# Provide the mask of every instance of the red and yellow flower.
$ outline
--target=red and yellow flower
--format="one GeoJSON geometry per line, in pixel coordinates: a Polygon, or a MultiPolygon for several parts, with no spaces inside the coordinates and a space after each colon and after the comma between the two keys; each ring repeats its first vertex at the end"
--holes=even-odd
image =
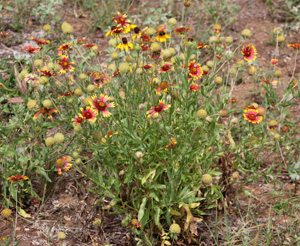
{"type": "Polygon", "coordinates": [[[276,65],[278,63],[278,59],[271,59],[270,63],[274,65],[276,65]]]}
{"type": "Polygon", "coordinates": [[[184,35],[192,29],[189,27],[178,27],[180,28],[176,28],[175,27],[174,32],[179,35],[184,35]]]}
{"type": "Polygon", "coordinates": [[[167,110],[168,109],[172,106],[170,105],[165,105],[165,103],[162,99],[161,101],[160,99],[159,104],[158,106],[151,107],[151,109],[147,111],[148,117],[152,117],[152,116],[160,114],[163,110],[167,110]]]}
{"type": "Polygon", "coordinates": [[[123,29],[123,31],[126,35],[126,33],[130,32],[131,28],[137,27],[134,25],[129,24],[132,22],[128,19],[126,19],[127,15],[123,15],[119,12],[117,12],[118,16],[119,17],[113,17],[112,19],[117,23],[117,27],[122,27],[123,29]]]}
{"type": "Polygon", "coordinates": [[[80,124],[84,122],[85,122],[85,118],[78,116],[76,116],[73,120],[72,118],[72,122],[79,125],[80,124]]]}
{"type": "Polygon", "coordinates": [[[201,42],[200,41],[197,45],[197,49],[209,48],[209,46],[205,45],[201,42]]]}
{"type": "Polygon", "coordinates": [[[189,78],[192,78],[197,79],[202,77],[203,73],[203,72],[202,68],[200,64],[195,64],[195,60],[191,61],[188,65],[189,73],[189,78]]]}
{"type": "Polygon", "coordinates": [[[124,47],[127,52],[130,48],[131,51],[133,48],[133,44],[128,42],[127,38],[125,36],[124,38],[123,36],[122,41],[116,48],[117,49],[121,49],[119,50],[123,51],[124,47]]]}
{"type": "Polygon", "coordinates": [[[156,33],[158,33],[157,37],[156,35],[156,40],[160,42],[166,42],[167,38],[168,39],[172,37],[168,34],[166,34],[166,31],[167,25],[163,26],[165,25],[162,25],[158,27],[156,33]]]}
{"type": "Polygon", "coordinates": [[[16,175],[9,177],[6,179],[10,182],[24,181],[30,179],[26,176],[16,175]]]}
{"type": "Polygon", "coordinates": [[[38,44],[39,45],[44,45],[50,43],[50,41],[48,40],[43,39],[37,40],[33,37],[31,37],[31,41],[32,40],[38,44]]]}
{"type": "Polygon", "coordinates": [[[79,115],[79,117],[83,118],[88,121],[92,122],[92,123],[96,121],[97,112],[95,111],[90,107],[86,107],[86,109],[81,108],[80,111],[81,109],[81,113],[77,114],[79,115]]]}
{"type": "Polygon", "coordinates": [[[36,112],[35,113],[34,117],[32,118],[37,119],[40,114],[42,114],[42,117],[45,117],[47,114],[48,118],[52,118],[53,117],[50,112],[52,112],[57,113],[58,111],[52,108],[48,109],[45,107],[41,107],[41,109],[36,112]]]}
{"type": "Polygon", "coordinates": [[[252,61],[256,60],[257,56],[255,55],[257,55],[257,51],[255,47],[256,46],[250,45],[245,46],[247,47],[243,46],[241,54],[242,53],[244,55],[244,59],[249,62],[252,61]]]}
{"type": "Polygon", "coordinates": [[[288,48],[289,47],[296,49],[300,49],[300,44],[299,43],[296,43],[292,44],[288,44],[288,48]]]}
{"type": "Polygon", "coordinates": [[[159,71],[159,73],[166,73],[168,71],[173,71],[174,70],[174,66],[173,68],[172,63],[170,63],[166,62],[161,68],[159,71]]]}
{"type": "Polygon", "coordinates": [[[37,52],[35,51],[39,52],[41,50],[40,46],[39,48],[35,47],[31,47],[31,45],[27,45],[29,46],[24,46],[22,49],[29,52],[30,53],[32,53],[30,54],[37,52]]]}
{"type": "Polygon", "coordinates": [[[93,96],[92,99],[93,100],[91,104],[92,104],[93,108],[98,112],[102,112],[103,117],[108,117],[112,115],[112,114],[106,109],[115,107],[115,105],[112,101],[112,103],[107,103],[109,99],[110,98],[106,95],[102,94],[101,93],[99,101],[96,95],[93,96]]]}
{"type": "Polygon", "coordinates": [[[38,68],[38,72],[42,73],[44,76],[52,77],[53,76],[57,76],[57,75],[53,73],[52,74],[50,70],[39,70],[38,68]]]}
{"type": "Polygon", "coordinates": [[[6,33],[2,32],[0,34],[0,38],[3,39],[5,39],[8,35],[10,33],[6,33]]]}
{"type": "Polygon", "coordinates": [[[194,83],[193,83],[189,86],[190,90],[194,91],[198,91],[200,87],[198,84],[194,83]]]}
{"type": "Polygon", "coordinates": [[[63,44],[59,46],[57,55],[60,56],[63,54],[64,51],[65,54],[70,53],[70,49],[72,45],[71,43],[65,43],[67,44],[63,44]]]}
{"type": "Polygon", "coordinates": [[[156,89],[156,94],[158,94],[158,95],[163,91],[165,95],[166,93],[168,89],[168,88],[173,87],[173,85],[166,82],[167,81],[162,81],[161,83],[156,86],[155,91],[156,89]]]}
{"type": "Polygon", "coordinates": [[[97,71],[95,71],[91,73],[91,81],[93,82],[96,87],[101,88],[107,83],[110,81],[110,78],[108,74],[104,74],[104,73],[97,71]]]}
{"type": "Polygon", "coordinates": [[[255,109],[253,109],[247,108],[249,109],[244,109],[244,113],[243,115],[245,119],[254,124],[257,124],[261,122],[263,118],[262,116],[258,115],[259,113],[259,111],[255,109]]]}
{"type": "Polygon", "coordinates": [[[71,72],[74,71],[74,67],[70,66],[74,64],[74,62],[68,62],[68,56],[62,55],[61,58],[62,59],[57,61],[60,66],[61,64],[61,67],[60,72],[62,73],[66,73],[66,69],[67,70],[71,72]]]}
{"type": "Polygon", "coordinates": [[[125,28],[114,26],[112,26],[110,30],[106,33],[106,37],[110,35],[111,36],[119,36],[123,33],[124,29],[125,28]]]}
{"type": "Polygon", "coordinates": [[[58,172],[59,175],[63,174],[62,173],[62,169],[66,171],[67,171],[72,167],[71,158],[67,156],[65,157],[63,157],[56,160],[56,168],[58,172]]]}

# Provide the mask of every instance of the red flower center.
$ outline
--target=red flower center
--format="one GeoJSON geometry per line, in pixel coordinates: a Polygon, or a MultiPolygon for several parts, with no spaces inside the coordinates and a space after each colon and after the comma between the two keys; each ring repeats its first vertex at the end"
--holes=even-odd
{"type": "Polygon", "coordinates": [[[166,81],[162,81],[160,84],[160,89],[163,90],[168,88],[169,86],[167,82],[166,81]]]}
{"type": "Polygon", "coordinates": [[[159,105],[157,106],[156,106],[154,110],[157,112],[161,112],[163,109],[163,105],[159,105]]]}
{"type": "Polygon", "coordinates": [[[125,19],[122,17],[119,18],[119,23],[123,25],[125,24],[125,19]]]}
{"type": "Polygon", "coordinates": [[[66,61],[62,63],[62,67],[64,68],[68,68],[68,64],[69,65],[67,61],[66,61]]]}
{"type": "Polygon", "coordinates": [[[192,67],[194,68],[190,68],[192,69],[190,70],[192,74],[197,74],[197,68],[196,67],[192,67]]]}
{"type": "Polygon", "coordinates": [[[99,101],[98,106],[97,108],[102,111],[106,109],[106,104],[104,102],[100,102],[99,101]]]}
{"type": "Polygon", "coordinates": [[[85,118],[89,119],[92,118],[92,114],[90,112],[86,112],[85,114],[85,118]]]}
{"type": "Polygon", "coordinates": [[[166,64],[162,66],[162,70],[164,71],[168,71],[170,68],[170,66],[166,64]]]}
{"type": "Polygon", "coordinates": [[[60,160],[59,158],[56,162],[57,167],[62,167],[64,164],[64,160],[60,158],[60,160]]]}
{"type": "Polygon", "coordinates": [[[255,120],[256,119],[256,115],[252,113],[248,113],[247,116],[250,120],[255,120]]]}

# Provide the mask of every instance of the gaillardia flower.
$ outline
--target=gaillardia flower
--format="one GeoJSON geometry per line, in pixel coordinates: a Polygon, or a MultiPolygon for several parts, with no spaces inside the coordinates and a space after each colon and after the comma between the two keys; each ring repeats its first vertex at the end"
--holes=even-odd
{"type": "Polygon", "coordinates": [[[198,78],[202,77],[203,73],[203,71],[200,64],[195,65],[195,60],[194,60],[190,62],[188,66],[189,71],[189,75],[190,79],[191,77],[195,79],[199,79],[198,78]]]}
{"type": "Polygon", "coordinates": [[[95,71],[90,74],[91,78],[91,80],[94,84],[96,87],[101,88],[107,83],[110,81],[110,78],[108,74],[104,74],[104,73],[97,71],[95,71]]]}
{"type": "Polygon", "coordinates": [[[125,34],[129,32],[130,32],[131,26],[133,29],[133,27],[130,23],[132,22],[128,19],[126,19],[127,15],[122,15],[120,14],[122,13],[118,12],[117,11],[118,17],[113,17],[112,19],[117,23],[117,27],[122,27],[125,34]]]}
{"type": "Polygon", "coordinates": [[[263,117],[258,115],[259,113],[259,111],[255,109],[250,109],[250,108],[248,109],[244,109],[244,114],[243,114],[245,119],[252,123],[257,124],[261,122],[263,117]]]}
{"type": "Polygon", "coordinates": [[[57,55],[60,56],[63,54],[64,51],[65,54],[70,53],[71,43],[65,43],[67,44],[63,44],[59,46],[57,55]]]}
{"type": "Polygon", "coordinates": [[[62,66],[61,67],[60,72],[62,73],[66,73],[66,70],[69,70],[70,72],[74,71],[74,67],[70,66],[74,64],[74,62],[68,62],[67,59],[68,61],[68,56],[62,55],[61,58],[61,60],[58,60],[58,64],[62,66]]]}
{"type": "Polygon", "coordinates": [[[106,33],[106,37],[110,35],[113,36],[119,36],[123,33],[124,29],[125,28],[114,26],[112,26],[110,30],[106,33]]]}
{"type": "Polygon", "coordinates": [[[244,59],[249,62],[252,61],[256,60],[257,56],[256,57],[257,53],[257,52],[256,48],[252,45],[249,45],[245,46],[247,47],[243,46],[241,54],[242,53],[244,55],[244,59]]]}
{"type": "Polygon", "coordinates": [[[175,28],[174,31],[176,34],[183,35],[190,31],[192,29],[189,27],[178,27],[180,28],[175,28]]]}
{"type": "Polygon", "coordinates": [[[14,176],[8,177],[7,180],[11,182],[15,182],[20,181],[28,180],[28,177],[26,176],[16,175],[14,176]]]}
{"type": "Polygon", "coordinates": [[[48,40],[43,39],[37,40],[33,37],[31,37],[31,40],[35,41],[38,45],[44,45],[50,43],[50,41],[48,40]]]}
{"type": "Polygon", "coordinates": [[[288,44],[288,48],[289,47],[296,49],[300,49],[300,44],[299,43],[296,43],[292,44],[288,44]]]}
{"type": "Polygon", "coordinates": [[[24,46],[22,49],[29,52],[30,53],[35,53],[36,51],[40,51],[41,50],[40,46],[39,48],[33,47],[30,46],[32,45],[27,45],[29,46],[24,46]]]}
{"type": "Polygon", "coordinates": [[[194,91],[198,91],[199,89],[199,85],[195,83],[193,83],[189,86],[190,90],[194,91]]]}
{"type": "Polygon", "coordinates": [[[159,71],[160,73],[164,73],[168,71],[173,71],[174,70],[174,66],[173,68],[172,63],[170,63],[166,62],[161,68],[159,71]]]}
{"type": "Polygon", "coordinates": [[[79,125],[80,124],[83,122],[85,122],[85,118],[78,116],[77,116],[73,119],[72,120],[74,123],[79,125]]]}
{"type": "Polygon", "coordinates": [[[91,103],[94,109],[98,112],[102,112],[103,117],[108,117],[112,115],[113,114],[106,109],[115,107],[114,103],[107,103],[107,102],[109,99],[110,98],[106,95],[102,94],[100,96],[100,101],[95,94],[92,98],[93,101],[91,103]]]}
{"type": "Polygon", "coordinates": [[[147,110],[148,117],[152,117],[154,115],[159,114],[164,110],[166,110],[170,108],[172,106],[170,105],[164,105],[165,102],[162,100],[160,100],[159,103],[159,105],[154,107],[150,107],[152,108],[148,111],[147,110]]]}
{"type": "Polygon", "coordinates": [[[173,87],[173,85],[166,82],[167,81],[162,81],[161,83],[156,86],[155,91],[156,89],[156,94],[158,94],[158,95],[163,91],[165,95],[169,87],[173,87]]]}
{"type": "Polygon", "coordinates": [[[69,157],[63,157],[56,160],[56,168],[58,172],[59,175],[63,174],[62,173],[62,168],[66,171],[67,171],[72,167],[71,160],[69,157]]]}
{"type": "Polygon", "coordinates": [[[156,36],[156,40],[160,42],[166,42],[167,38],[168,39],[172,37],[168,34],[167,35],[165,29],[167,28],[167,24],[166,26],[160,25],[162,26],[159,26],[156,32],[157,33],[159,34],[156,36]]]}
{"type": "Polygon", "coordinates": [[[121,51],[123,51],[124,47],[127,52],[129,48],[131,50],[133,49],[133,45],[132,43],[128,43],[128,41],[126,37],[124,37],[123,36],[122,41],[116,48],[117,49],[121,49],[121,51]]]}
{"type": "Polygon", "coordinates": [[[43,117],[45,117],[45,115],[48,115],[49,118],[52,118],[52,115],[49,113],[52,112],[57,113],[58,111],[52,108],[48,109],[45,107],[41,107],[41,109],[36,112],[35,113],[34,117],[32,118],[37,119],[40,114],[42,114],[43,117]]]}
{"type": "Polygon", "coordinates": [[[274,65],[276,65],[278,63],[278,59],[271,59],[270,63],[274,65]]]}
{"type": "Polygon", "coordinates": [[[95,122],[96,120],[97,111],[96,113],[92,108],[88,107],[86,107],[86,109],[81,108],[80,111],[81,109],[81,113],[79,113],[79,115],[80,117],[92,122],[95,122]]]}

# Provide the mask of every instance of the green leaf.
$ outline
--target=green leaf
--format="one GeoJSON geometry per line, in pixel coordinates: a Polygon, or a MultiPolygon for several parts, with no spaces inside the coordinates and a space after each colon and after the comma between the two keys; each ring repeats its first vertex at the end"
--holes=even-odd
{"type": "Polygon", "coordinates": [[[18,207],[17,210],[18,214],[25,218],[30,218],[31,216],[31,215],[27,213],[20,207],[18,207]]]}
{"type": "Polygon", "coordinates": [[[17,152],[15,151],[2,151],[4,152],[0,152],[0,157],[1,155],[8,156],[12,156],[10,157],[17,155],[17,152]]]}
{"type": "Polygon", "coordinates": [[[139,221],[141,222],[145,212],[145,207],[147,202],[147,198],[145,196],[142,201],[142,203],[139,210],[138,215],[138,221],[139,221]]]}
{"type": "Polygon", "coordinates": [[[15,9],[10,6],[5,6],[4,9],[11,11],[15,11],[13,10],[15,9]]]}
{"type": "Polygon", "coordinates": [[[161,210],[158,206],[155,210],[154,219],[155,224],[157,225],[160,230],[162,227],[160,223],[160,216],[161,210]]]}

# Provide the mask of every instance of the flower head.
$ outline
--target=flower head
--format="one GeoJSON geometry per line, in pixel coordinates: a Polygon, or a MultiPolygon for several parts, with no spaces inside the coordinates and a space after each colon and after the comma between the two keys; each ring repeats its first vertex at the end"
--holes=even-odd
{"type": "Polygon", "coordinates": [[[81,113],[79,113],[79,115],[81,118],[85,118],[83,119],[93,122],[97,121],[96,120],[97,112],[96,112],[90,107],[86,107],[86,109],[81,108],[80,111],[81,109],[81,113]]]}
{"type": "Polygon", "coordinates": [[[147,110],[148,117],[153,117],[151,116],[159,114],[164,110],[166,110],[170,108],[172,106],[170,105],[164,105],[165,102],[162,99],[161,101],[160,99],[159,104],[158,106],[151,107],[151,108],[148,112],[147,110]]]}
{"type": "Polygon", "coordinates": [[[245,46],[247,47],[243,46],[241,54],[242,53],[244,55],[244,59],[249,62],[252,61],[256,60],[257,56],[256,57],[257,53],[257,52],[256,48],[252,45],[249,45],[245,46]]]}
{"type": "Polygon", "coordinates": [[[60,72],[62,73],[66,73],[66,70],[69,70],[70,72],[74,71],[74,67],[70,66],[74,64],[74,62],[68,62],[68,56],[62,55],[61,58],[61,60],[58,60],[58,64],[62,66],[61,67],[60,72]]]}
{"type": "Polygon", "coordinates": [[[5,39],[8,35],[10,33],[5,33],[1,32],[0,34],[0,38],[3,39],[5,39]]]}
{"type": "Polygon", "coordinates": [[[70,44],[72,43],[65,43],[67,44],[63,44],[59,46],[57,55],[60,56],[64,53],[66,53],[64,54],[70,53],[70,49],[72,45],[70,44]]]}
{"type": "Polygon", "coordinates": [[[26,176],[16,175],[14,176],[8,177],[7,180],[11,182],[15,182],[20,181],[28,180],[28,177],[26,176]]]}
{"type": "Polygon", "coordinates": [[[159,26],[156,32],[157,33],[159,34],[156,36],[156,40],[160,42],[166,42],[167,38],[168,39],[172,37],[168,34],[167,35],[165,29],[167,28],[167,24],[166,26],[160,25],[162,26],[159,26]]]}
{"type": "Polygon", "coordinates": [[[126,33],[130,32],[131,27],[130,23],[132,22],[128,19],[126,19],[127,15],[123,15],[119,12],[117,12],[118,16],[119,17],[113,17],[112,19],[117,23],[117,27],[122,27],[124,29],[124,33],[126,33]]]}
{"type": "Polygon", "coordinates": [[[209,48],[209,46],[205,45],[201,42],[200,41],[197,45],[197,49],[209,48]]]}
{"type": "Polygon", "coordinates": [[[99,101],[96,95],[93,96],[92,99],[93,100],[91,104],[92,104],[93,108],[98,112],[102,112],[103,117],[108,117],[112,115],[113,114],[106,109],[115,107],[115,105],[112,101],[112,103],[107,103],[107,102],[109,98],[107,95],[102,94],[101,93],[99,101]]]}
{"type": "Polygon", "coordinates": [[[52,108],[47,109],[46,107],[41,107],[41,109],[36,112],[35,111],[34,119],[37,119],[40,114],[42,114],[42,117],[46,117],[44,116],[48,115],[48,118],[52,118],[52,115],[49,113],[52,112],[57,113],[58,111],[52,108]]]}
{"type": "Polygon", "coordinates": [[[119,36],[123,33],[124,29],[123,27],[112,26],[110,30],[106,33],[106,37],[110,35],[113,36],[119,36]]]}
{"type": "Polygon", "coordinates": [[[243,114],[245,119],[252,123],[257,124],[261,122],[263,117],[258,115],[259,113],[259,111],[255,109],[253,109],[247,108],[249,109],[244,109],[244,114],[243,114]]]}
{"type": "Polygon", "coordinates": [[[276,65],[278,63],[278,59],[271,59],[270,63],[274,65],[276,65]]]}
{"type": "Polygon", "coordinates": [[[189,72],[189,78],[193,78],[196,79],[201,78],[203,74],[203,71],[200,64],[195,65],[195,60],[194,60],[190,62],[188,66],[189,72]]]}
{"type": "Polygon", "coordinates": [[[63,174],[62,173],[62,169],[65,169],[63,170],[68,171],[72,166],[71,160],[70,157],[63,157],[56,160],[56,168],[58,172],[59,175],[63,174]]]}
{"type": "Polygon", "coordinates": [[[42,73],[44,76],[52,77],[53,76],[57,76],[57,75],[53,73],[52,74],[50,70],[39,70],[38,68],[38,72],[42,73]]]}
{"type": "Polygon", "coordinates": [[[135,228],[140,228],[141,226],[140,222],[136,219],[132,219],[131,223],[132,225],[133,230],[135,228]]]}
{"type": "Polygon", "coordinates": [[[31,54],[36,52],[37,50],[38,52],[42,49],[39,47],[40,48],[32,47],[30,46],[32,45],[27,45],[29,46],[24,46],[22,49],[29,52],[30,54],[31,52],[31,54]]]}
{"type": "Polygon", "coordinates": [[[50,41],[49,40],[41,39],[37,40],[33,37],[31,37],[31,41],[32,40],[38,44],[39,45],[44,45],[50,43],[50,41]]]}
{"type": "Polygon", "coordinates": [[[74,123],[79,125],[83,122],[85,122],[85,118],[78,116],[77,116],[73,119],[72,120],[74,123]]]}
{"type": "Polygon", "coordinates": [[[193,83],[189,86],[190,90],[194,91],[198,91],[200,87],[199,86],[198,84],[194,83],[193,83]]]}
{"type": "Polygon", "coordinates": [[[292,44],[288,44],[288,48],[289,47],[296,49],[300,49],[300,44],[299,43],[296,43],[292,44]]]}
{"type": "Polygon", "coordinates": [[[190,31],[192,29],[189,27],[182,27],[178,28],[175,28],[174,31],[176,34],[183,35],[190,31]]]}
{"type": "Polygon", "coordinates": [[[94,84],[97,87],[101,88],[107,83],[110,81],[110,78],[108,74],[105,74],[101,72],[95,71],[91,73],[91,80],[94,84]]]}
{"type": "Polygon", "coordinates": [[[161,83],[156,86],[155,91],[156,89],[156,94],[160,94],[163,90],[164,94],[166,94],[166,93],[168,89],[168,88],[172,86],[173,88],[173,85],[166,82],[167,81],[162,81],[161,83]]]}
{"type": "Polygon", "coordinates": [[[174,70],[174,66],[173,68],[172,63],[170,63],[166,62],[161,68],[159,71],[160,73],[164,73],[168,71],[173,71],[174,70]]]}
{"type": "Polygon", "coordinates": [[[124,47],[127,52],[130,48],[131,51],[133,48],[133,44],[128,42],[127,38],[125,36],[124,38],[123,36],[122,41],[116,48],[117,49],[121,49],[119,50],[123,51],[124,47]]]}

